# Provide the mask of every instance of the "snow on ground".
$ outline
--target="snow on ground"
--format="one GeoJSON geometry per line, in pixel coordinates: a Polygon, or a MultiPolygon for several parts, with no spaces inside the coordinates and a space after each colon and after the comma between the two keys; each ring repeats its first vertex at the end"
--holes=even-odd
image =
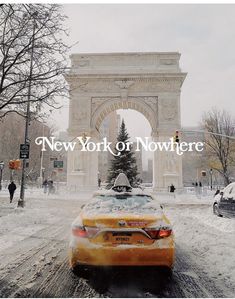
{"type": "Polygon", "coordinates": [[[212,211],[212,207],[214,200],[213,196],[214,192],[208,191],[207,194],[196,195],[192,193],[177,194],[175,195],[158,194],[157,198],[164,207],[165,213],[172,222],[176,239],[176,243],[184,246],[187,250],[201,266],[206,273],[216,280],[218,276],[222,276],[225,280],[228,286],[235,288],[235,218],[231,219],[214,215],[212,211]]]}
{"type": "Polygon", "coordinates": [[[27,203],[25,209],[17,208],[17,202],[10,204],[8,198],[1,198],[0,211],[1,209],[0,226],[0,252],[16,244],[20,241],[42,229],[51,223],[52,223],[59,219],[55,215],[53,218],[51,214],[46,208],[42,209],[33,205],[31,201],[27,203]]]}
{"type": "Polygon", "coordinates": [[[91,196],[90,192],[84,192],[79,195],[75,194],[68,195],[63,190],[58,194],[48,195],[43,193],[43,189],[26,189],[25,196],[25,201],[26,203],[25,208],[17,208],[17,203],[19,196],[20,188],[17,188],[14,196],[13,203],[9,202],[8,190],[4,189],[0,192],[0,252],[16,244],[20,241],[48,226],[61,220],[62,207],[67,205],[67,200],[73,200],[78,201],[78,211],[80,205],[88,200],[91,196]]]}
{"type": "Polygon", "coordinates": [[[235,262],[234,264],[235,256],[235,219],[223,218],[213,215],[212,210],[212,206],[204,206],[206,207],[200,206],[194,209],[185,207],[177,208],[166,207],[166,215],[171,219],[175,233],[176,239],[176,244],[179,244],[185,248],[187,248],[187,252],[191,255],[207,274],[216,281],[219,276],[223,278],[226,283],[228,288],[235,289],[235,262]]]}
{"type": "MultiPolygon", "coordinates": [[[[157,194],[156,197],[164,207],[164,211],[171,221],[175,232],[176,240],[176,244],[181,248],[186,249],[189,254],[199,263],[203,270],[216,281],[217,277],[223,277],[226,281],[227,286],[235,289],[235,284],[234,280],[235,274],[235,219],[221,218],[212,214],[213,194],[209,192],[206,196],[197,197],[193,194],[177,194],[175,195],[169,194],[157,194]]],[[[19,189],[15,196],[14,203],[10,204],[6,190],[0,191],[0,253],[5,252],[7,248],[14,246],[20,241],[45,227],[55,223],[61,220],[70,201],[78,201],[78,210],[73,213],[78,214],[80,205],[86,202],[91,196],[91,192],[68,195],[65,191],[51,196],[45,195],[41,189],[31,190],[26,190],[26,207],[23,209],[16,208],[19,195],[19,189]]]]}

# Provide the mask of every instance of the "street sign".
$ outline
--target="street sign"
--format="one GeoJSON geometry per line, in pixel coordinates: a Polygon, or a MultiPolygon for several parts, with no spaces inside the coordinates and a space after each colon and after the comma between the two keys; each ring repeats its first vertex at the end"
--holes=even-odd
{"type": "Polygon", "coordinates": [[[59,161],[58,160],[54,161],[54,168],[61,168],[59,169],[63,168],[63,161],[59,161]]]}
{"type": "Polygon", "coordinates": [[[20,159],[29,159],[29,153],[30,145],[28,144],[20,144],[20,159]]]}
{"type": "Polygon", "coordinates": [[[4,162],[2,160],[0,163],[0,170],[3,170],[4,168],[4,162]]]}

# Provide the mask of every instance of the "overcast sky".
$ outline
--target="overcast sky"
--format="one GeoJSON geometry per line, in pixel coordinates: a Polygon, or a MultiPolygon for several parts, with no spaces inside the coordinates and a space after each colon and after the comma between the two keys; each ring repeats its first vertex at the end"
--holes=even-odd
{"type": "MultiPolygon", "coordinates": [[[[72,4],[64,6],[64,11],[68,18],[67,24],[70,30],[69,43],[79,42],[73,49],[73,53],[94,52],[114,52],[177,51],[182,54],[180,62],[182,71],[189,73],[182,87],[181,102],[182,125],[187,126],[197,125],[203,112],[215,106],[229,110],[235,116],[235,29],[235,5],[190,5],[130,4],[72,4]]],[[[128,111],[124,114],[128,116],[127,123],[128,128],[132,135],[146,135],[149,129],[144,118],[128,111]],[[133,117],[139,118],[139,127],[133,128],[132,123],[133,117]]],[[[66,106],[62,111],[53,113],[53,118],[56,122],[59,129],[63,130],[67,129],[68,109],[66,106]]]]}

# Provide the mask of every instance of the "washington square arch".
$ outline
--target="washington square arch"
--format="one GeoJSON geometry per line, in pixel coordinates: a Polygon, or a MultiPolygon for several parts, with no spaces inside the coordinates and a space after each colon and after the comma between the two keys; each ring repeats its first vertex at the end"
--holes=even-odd
{"type": "MultiPolygon", "coordinates": [[[[132,109],[140,112],[146,117],[151,127],[152,141],[168,141],[181,126],[180,101],[181,88],[186,76],[181,70],[179,64],[180,54],[176,52],[156,52],[152,53],[118,53],[96,54],[71,54],[71,69],[66,79],[70,87],[69,122],[68,132],[70,140],[78,136],[86,135],[91,137],[93,141],[98,142],[100,137],[99,130],[101,123],[110,112],[120,109],[132,109]]],[[[68,186],[72,189],[92,189],[97,188],[98,166],[98,151],[83,152],[78,148],[68,153],[68,161],[67,176],[68,186]]],[[[182,158],[174,152],[154,151],[153,162],[153,184],[154,190],[164,191],[172,183],[178,188],[182,188],[182,158]]]]}

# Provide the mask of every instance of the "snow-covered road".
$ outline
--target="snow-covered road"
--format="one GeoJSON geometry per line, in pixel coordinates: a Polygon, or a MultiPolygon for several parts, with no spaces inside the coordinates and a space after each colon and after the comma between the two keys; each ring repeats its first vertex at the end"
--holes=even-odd
{"type": "Polygon", "coordinates": [[[88,277],[79,278],[70,272],[68,268],[67,252],[70,224],[79,212],[81,206],[88,198],[87,193],[80,196],[74,196],[68,199],[61,197],[32,196],[28,201],[25,209],[16,209],[8,203],[8,198],[0,197],[0,297],[129,297],[233,297],[235,292],[235,267],[234,263],[235,257],[235,220],[217,217],[212,214],[211,207],[212,198],[197,199],[193,197],[183,195],[175,198],[167,196],[160,197],[166,213],[173,222],[176,238],[176,262],[172,280],[162,280],[159,271],[147,268],[101,269],[93,269],[88,277]]]}

